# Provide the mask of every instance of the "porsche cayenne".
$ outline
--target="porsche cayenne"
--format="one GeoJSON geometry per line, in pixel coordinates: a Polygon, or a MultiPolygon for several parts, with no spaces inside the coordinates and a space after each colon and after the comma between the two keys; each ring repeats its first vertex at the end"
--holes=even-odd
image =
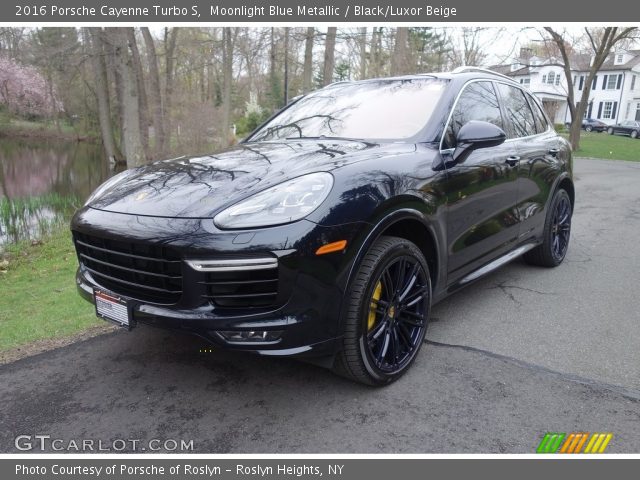
{"type": "Polygon", "coordinates": [[[423,344],[432,305],[489,272],[519,256],[535,266],[555,267],[563,261],[568,248],[574,199],[570,146],[556,133],[536,98],[507,77],[468,66],[453,72],[335,83],[293,101],[238,144],[221,153],[161,161],[117,174],[97,189],[73,218],[71,226],[79,263],[76,281],[80,293],[95,305],[97,315],[130,329],[142,323],[195,334],[215,345],[264,355],[297,357],[324,365],[349,378],[370,385],[386,385],[406,372],[423,344]]]}

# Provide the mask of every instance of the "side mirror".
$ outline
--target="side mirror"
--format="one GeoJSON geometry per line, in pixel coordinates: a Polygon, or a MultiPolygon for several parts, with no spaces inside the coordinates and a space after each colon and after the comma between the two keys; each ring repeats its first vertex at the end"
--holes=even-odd
{"type": "Polygon", "coordinates": [[[457,163],[462,163],[472,151],[479,149],[501,145],[506,139],[506,134],[501,128],[491,123],[483,121],[469,121],[460,128],[456,138],[457,146],[453,153],[453,160],[457,163]]]}

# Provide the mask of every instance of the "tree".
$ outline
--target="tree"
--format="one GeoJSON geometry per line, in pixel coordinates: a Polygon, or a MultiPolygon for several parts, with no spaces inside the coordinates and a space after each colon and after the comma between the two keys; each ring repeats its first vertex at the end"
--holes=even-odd
{"type": "Polygon", "coordinates": [[[62,105],[58,99],[54,86],[49,84],[43,75],[39,73],[37,69],[32,66],[22,65],[13,60],[0,56],[0,104],[4,104],[9,111],[14,114],[27,117],[50,117],[62,110],[62,105]]]}
{"type": "Polygon", "coordinates": [[[595,28],[589,27],[584,28],[593,59],[590,65],[589,69],[580,98],[576,100],[572,73],[573,67],[570,54],[570,45],[565,38],[566,33],[561,33],[551,27],[545,27],[545,29],[560,52],[567,84],[567,100],[572,119],[571,123],[569,140],[574,151],[579,149],[581,126],[587,106],[593,80],[596,74],[600,69],[615,45],[631,37],[636,31],[637,27],[628,27],[624,28],[614,27],[595,28]]]}
{"type": "Polygon", "coordinates": [[[303,93],[308,93],[312,89],[313,67],[313,50],[315,35],[315,27],[309,27],[306,29],[305,42],[304,64],[303,71],[303,93]]]}
{"type": "Polygon", "coordinates": [[[284,43],[284,80],[283,91],[284,89],[283,104],[285,105],[289,102],[289,57],[290,53],[289,51],[290,31],[290,27],[284,27],[285,34],[284,43]]]}
{"type": "Polygon", "coordinates": [[[155,155],[161,155],[164,153],[163,149],[165,145],[165,135],[164,120],[158,61],[154,40],[150,32],[148,27],[142,27],[141,30],[143,36],[147,58],[149,74],[149,94],[148,98],[150,103],[153,118],[155,155]]]}
{"type": "Polygon", "coordinates": [[[410,69],[409,53],[408,48],[408,37],[409,27],[399,27],[396,29],[394,49],[391,64],[391,75],[394,76],[408,73],[410,69]]]}
{"type": "Polygon", "coordinates": [[[337,28],[335,27],[329,27],[327,31],[325,43],[324,62],[322,82],[323,86],[329,85],[333,80],[335,61],[335,51],[337,28]]]}
{"type": "Polygon", "coordinates": [[[461,66],[477,66],[481,65],[487,56],[485,49],[489,44],[498,40],[501,34],[500,28],[491,35],[486,34],[490,27],[462,27],[450,37],[450,43],[449,56],[451,65],[453,68],[461,66]]]}
{"type": "Polygon", "coordinates": [[[119,93],[121,100],[121,134],[122,144],[128,168],[136,167],[147,163],[141,138],[139,107],[139,95],[132,57],[129,52],[128,36],[126,30],[122,28],[109,28],[109,37],[114,49],[114,64],[120,79],[119,93]]]}
{"type": "Polygon", "coordinates": [[[122,160],[120,152],[118,151],[114,137],[111,119],[111,111],[104,49],[103,44],[103,33],[101,28],[93,27],[88,28],[92,46],[91,53],[91,58],[93,69],[95,91],[98,107],[98,117],[103,145],[108,160],[113,164],[118,163],[122,160]]]}
{"type": "Polygon", "coordinates": [[[359,79],[365,79],[367,74],[367,27],[363,27],[359,29],[358,45],[360,64],[360,70],[359,79]]]}
{"type": "Polygon", "coordinates": [[[140,134],[146,161],[150,159],[149,148],[149,134],[148,103],[144,79],[144,75],[141,58],[137,44],[136,34],[134,28],[130,27],[125,29],[131,54],[132,65],[137,87],[138,97],[139,122],[140,134]]]}
{"type": "Polygon", "coordinates": [[[223,101],[222,106],[223,110],[222,114],[221,139],[225,147],[229,143],[231,120],[231,102],[233,71],[233,65],[234,43],[237,32],[237,28],[227,27],[223,29],[223,101]]]}
{"type": "Polygon", "coordinates": [[[165,75],[164,96],[162,104],[163,108],[164,130],[164,136],[162,137],[161,152],[167,152],[169,140],[172,132],[171,127],[171,105],[173,100],[174,80],[175,52],[179,29],[175,27],[171,29],[165,27],[164,32],[165,69],[165,75]]]}
{"type": "MultiPolygon", "coordinates": [[[[55,102],[54,86],[56,81],[62,84],[69,84],[73,69],[72,64],[80,45],[78,39],[78,31],[70,26],[61,28],[39,28],[32,32],[34,45],[32,62],[36,64],[45,75],[49,89],[48,93],[51,103],[55,102]]],[[[61,131],[58,115],[54,115],[53,119],[59,132],[61,131]]],[[[69,94],[63,90],[62,99],[69,94]]]]}

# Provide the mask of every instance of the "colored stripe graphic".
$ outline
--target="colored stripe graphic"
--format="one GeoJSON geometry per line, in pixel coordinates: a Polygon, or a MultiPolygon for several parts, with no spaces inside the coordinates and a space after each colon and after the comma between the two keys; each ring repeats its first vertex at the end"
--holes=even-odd
{"type": "Polygon", "coordinates": [[[562,441],[566,435],[565,433],[557,433],[548,432],[544,436],[539,445],[536,451],[538,453],[555,453],[558,449],[562,441]]]}
{"type": "Polygon", "coordinates": [[[581,433],[582,437],[578,443],[574,451],[574,453],[580,453],[584,444],[589,436],[589,433],[581,433]]]}
{"type": "Polygon", "coordinates": [[[610,433],[599,433],[593,435],[588,444],[584,452],[585,453],[597,454],[598,453],[604,453],[613,435],[610,433]]]}
{"type": "Polygon", "coordinates": [[[589,454],[595,454],[604,453],[613,436],[613,433],[595,433],[591,435],[587,432],[573,432],[568,434],[555,432],[547,432],[543,437],[539,445],[536,450],[536,453],[546,453],[575,454],[582,453],[589,454]],[[583,453],[583,448],[586,443],[586,447],[583,453]]]}

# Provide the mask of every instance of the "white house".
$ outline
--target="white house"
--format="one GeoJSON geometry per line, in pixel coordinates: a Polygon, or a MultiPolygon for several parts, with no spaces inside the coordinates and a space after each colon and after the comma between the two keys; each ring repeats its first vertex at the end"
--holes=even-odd
{"type": "MultiPolygon", "coordinates": [[[[585,117],[598,119],[608,124],[615,124],[627,120],[640,120],[640,50],[620,50],[610,55],[594,78],[585,117]]],[[[567,85],[566,78],[562,65],[562,59],[531,56],[523,49],[519,58],[514,60],[510,65],[495,66],[491,68],[510,77],[529,88],[541,101],[545,109],[555,123],[566,123],[572,121],[567,101],[567,85]]],[[[589,55],[573,55],[571,61],[576,100],[580,98],[592,59],[589,55]]]]}

